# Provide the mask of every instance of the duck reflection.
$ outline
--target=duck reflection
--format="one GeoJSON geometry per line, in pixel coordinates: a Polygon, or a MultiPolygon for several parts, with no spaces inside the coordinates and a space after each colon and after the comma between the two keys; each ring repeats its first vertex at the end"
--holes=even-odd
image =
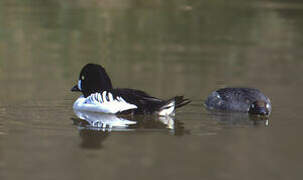
{"type": "Polygon", "coordinates": [[[243,127],[248,126],[263,126],[268,127],[269,125],[269,118],[266,116],[251,115],[246,113],[237,113],[233,112],[233,113],[226,112],[222,112],[210,111],[209,114],[210,117],[223,124],[229,126],[239,126],[243,127]]]}
{"type": "Polygon", "coordinates": [[[118,115],[99,113],[94,112],[84,111],[75,110],[74,112],[78,118],[72,118],[74,124],[78,126],[79,132],[82,139],[81,148],[98,149],[102,148],[102,143],[111,133],[132,132],[136,133],[142,131],[147,132],[152,131],[163,132],[167,132],[173,135],[183,135],[184,133],[183,123],[176,121],[174,117],[166,116],[161,117],[157,116],[148,116],[140,115],[134,116],[122,115],[118,115]]]}
{"type": "Polygon", "coordinates": [[[80,146],[83,148],[88,149],[99,149],[103,148],[102,143],[109,135],[110,133],[107,131],[102,131],[90,129],[82,128],[80,128],[79,131],[80,136],[82,139],[80,146]]]}
{"type": "Polygon", "coordinates": [[[129,120],[125,118],[116,116],[116,115],[100,113],[86,111],[82,111],[76,110],[74,111],[77,117],[87,122],[85,126],[83,126],[87,129],[96,130],[106,131],[117,130],[121,130],[126,128],[130,125],[135,124],[137,123],[134,121],[129,120]]]}
{"type": "Polygon", "coordinates": [[[166,132],[170,133],[172,135],[181,136],[188,132],[186,131],[185,131],[183,123],[175,119],[175,117],[167,116],[154,116],[139,115],[131,117],[133,118],[131,119],[137,122],[137,123],[130,126],[130,127],[134,129],[138,132],[139,131],[145,131],[166,132]]]}
{"type": "Polygon", "coordinates": [[[109,114],[98,113],[86,111],[81,111],[75,110],[74,112],[78,118],[72,118],[74,124],[78,126],[80,136],[82,140],[81,144],[79,145],[83,148],[88,149],[99,149],[103,148],[102,144],[107,137],[109,136],[111,131],[118,131],[129,130],[126,128],[130,125],[135,124],[137,123],[134,121],[129,120],[125,118],[109,114]]]}

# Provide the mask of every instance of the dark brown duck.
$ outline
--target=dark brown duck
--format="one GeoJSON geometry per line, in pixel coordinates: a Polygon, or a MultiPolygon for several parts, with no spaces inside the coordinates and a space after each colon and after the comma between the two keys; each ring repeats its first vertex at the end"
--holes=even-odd
{"type": "Polygon", "coordinates": [[[271,111],[271,104],[270,99],[263,94],[260,90],[252,88],[225,88],[214,91],[208,97],[205,102],[206,107],[211,110],[216,110],[234,112],[245,112],[253,114],[266,115],[270,115],[271,111]]]}

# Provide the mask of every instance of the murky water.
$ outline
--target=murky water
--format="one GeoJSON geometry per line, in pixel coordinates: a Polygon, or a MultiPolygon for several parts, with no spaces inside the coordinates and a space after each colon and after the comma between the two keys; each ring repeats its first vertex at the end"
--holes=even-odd
{"type": "Polygon", "coordinates": [[[136,1],[109,1],[93,0],[89,2],[81,0],[73,1],[20,1],[0,1],[0,137],[1,141],[0,158],[0,179],[7,179],[187,179],[302,179],[302,122],[303,56],[303,4],[299,1],[253,1],[245,2],[236,0],[231,2],[219,1],[136,1]],[[78,74],[82,66],[89,62],[99,63],[105,66],[112,79],[114,86],[141,89],[152,95],[163,98],[169,98],[175,95],[184,95],[194,100],[190,105],[178,110],[174,118],[159,118],[151,116],[123,117],[97,117],[110,121],[114,121],[118,127],[91,126],[78,118],[72,108],[72,104],[80,94],[69,92],[70,88],[77,82],[78,74]],[[273,110],[270,120],[256,121],[244,114],[210,113],[203,108],[203,101],[211,91],[226,86],[247,86],[261,89],[272,100],[273,110]]]}

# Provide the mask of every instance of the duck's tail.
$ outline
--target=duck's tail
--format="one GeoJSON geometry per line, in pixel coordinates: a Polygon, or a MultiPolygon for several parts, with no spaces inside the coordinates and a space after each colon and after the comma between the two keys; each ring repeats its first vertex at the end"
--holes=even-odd
{"type": "Polygon", "coordinates": [[[183,106],[191,102],[189,99],[186,99],[182,96],[177,96],[175,97],[170,99],[166,101],[165,101],[164,105],[161,106],[158,112],[158,115],[163,116],[174,115],[174,113],[175,109],[183,106]]]}

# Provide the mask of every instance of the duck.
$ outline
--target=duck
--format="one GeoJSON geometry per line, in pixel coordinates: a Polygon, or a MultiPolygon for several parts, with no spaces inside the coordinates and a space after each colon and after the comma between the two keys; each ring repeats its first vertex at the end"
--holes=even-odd
{"type": "Polygon", "coordinates": [[[207,109],[212,110],[226,111],[233,112],[243,112],[251,114],[268,116],[271,114],[272,108],[270,99],[266,96],[259,90],[254,88],[244,88],[230,87],[214,90],[207,98],[205,101],[205,105],[207,109]]]}
{"type": "Polygon", "coordinates": [[[72,87],[71,92],[82,92],[82,95],[74,102],[73,107],[74,110],[80,110],[113,114],[125,114],[129,115],[142,114],[154,114],[162,116],[171,116],[175,115],[175,109],[182,107],[191,102],[190,100],[185,98],[182,96],[176,96],[167,100],[162,100],[162,99],[151,96],[145,92],[140,90],[125,88],[114,88],[112,85],[111,80],[106,71],[102,66],[98,64],[88,63],[82,69],[79,76],[78,83],[72,87]]]}

